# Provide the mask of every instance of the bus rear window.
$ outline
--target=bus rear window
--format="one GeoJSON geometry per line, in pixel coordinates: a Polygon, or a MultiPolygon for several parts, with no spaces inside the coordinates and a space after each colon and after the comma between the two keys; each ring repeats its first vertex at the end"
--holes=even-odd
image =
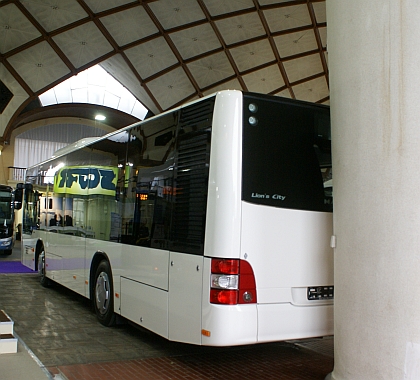
{"type": "Polygon", "coordinates": [[[297,105],[284,98],[270,99],[260,95],[256,96],[249,94],[244,96],[243,131],[243,180],[242,199],[248,202],[270,206],[285,208],[315,211],[332,211],[332,181],[331,158],[329,134],[329,107],[304,103],[297,105]]]}

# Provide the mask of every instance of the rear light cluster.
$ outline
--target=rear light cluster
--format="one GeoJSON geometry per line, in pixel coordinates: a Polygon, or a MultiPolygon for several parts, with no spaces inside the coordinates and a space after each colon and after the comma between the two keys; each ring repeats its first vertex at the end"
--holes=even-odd
{"type": "Polygon", "coordinates": [[[256,303],[257,301],[255,277],[254,276],[253,269],[247,261],[236,259],[212,259],[211,266],[211,278],[210,303],[217,304],[224,304],[231,305],[256,303]]]}

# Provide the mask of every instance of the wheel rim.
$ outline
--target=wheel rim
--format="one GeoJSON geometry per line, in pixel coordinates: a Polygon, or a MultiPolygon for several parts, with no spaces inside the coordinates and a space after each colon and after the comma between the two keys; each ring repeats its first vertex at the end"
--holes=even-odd
{"type": "Polygon", "coordinates": [[[96,306],[98,310],[101,315],[106,314],[109,308],[110,290],[109,285],[110,283],[108,275],[106,272],[101,272],[97,278],[96,282],[95,291],[96,306]]]}

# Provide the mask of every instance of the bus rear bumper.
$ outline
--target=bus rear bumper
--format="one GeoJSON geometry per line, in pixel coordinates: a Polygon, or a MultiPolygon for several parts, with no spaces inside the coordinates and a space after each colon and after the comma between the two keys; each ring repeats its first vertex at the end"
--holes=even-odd
{"type": "Polygon", "coordinates": [[[333,320],[333,304],[327,305],[301,306],[296,306],[288,303],[282,304],[266,304],[258,305],[258,342],[280,341],[281,340],[300,339],[332,335],[334,331],[333,320]]]}
{"type": "Polygon", "coordinates": [[[257,304],[247,305],[217,305],[211,304],[203,311],[202,336],[202,345],[213,346],[229,346],[251,344],[257,343],[257,328],[258,324],[257,317],[257,304]]]}
{"type": "Polygon", "coordinates": [[[290,303],[277,304],[239,305],[232,306],[224,305],[210,305],[203,317],[202,345],[217,346],[228,346],[249,344],[326,336],[333,334],[333,304],[326,305],[296,306],[290,303]]]}

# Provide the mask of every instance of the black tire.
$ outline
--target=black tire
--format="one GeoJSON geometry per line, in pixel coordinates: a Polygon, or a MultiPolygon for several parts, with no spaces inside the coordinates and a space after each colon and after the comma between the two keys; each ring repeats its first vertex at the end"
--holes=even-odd
{"type": "Polygon", "coordinates": [[[102,260],[97,269],[95,275],[93,293],[93,305],[98,321],[105,326],[111,326],[115,325],[116,317],[114,310],[114,297],[112,275],[109,263],[107,260],[102,260]]]}
{"type": "Polygon", "coordinates": [[[9,250],[5,250],[2,252],[6,255],[11,255],[12,253],[12,249],[7,249],[9,250]]]}
{"type": "Polygon", "coordinates": [[[51,285],[51,281],[46,277],[46,275],[45,252],[43,246],[39,253],[37,253],[35,263],[36,261],[36,267],[35,269],[37,270],[40,277],[40,284],[44,287],[48,287],[51,285]]]}

